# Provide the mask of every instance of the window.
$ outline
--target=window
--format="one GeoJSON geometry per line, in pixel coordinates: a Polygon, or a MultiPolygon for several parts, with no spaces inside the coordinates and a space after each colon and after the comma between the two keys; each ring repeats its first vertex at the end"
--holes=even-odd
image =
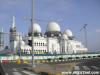
{"type": "Polygon", "coordinates": [[[44,42],[43,45],[44,47],[44,42]]]}
{"type": "Polygon", "coordinates": [[[39,45],[40,47],[40,42],[39,45]]]}
{"type": "Polygon", "coordinates": [[[38,47],[38,42],[37,45],[38,47]]]}
{"type": "Polygon", "coordinates": [[[34,44],[36,47],[36,42],[34,44]]]}
{"type": "Polygon", "coordinates": [[[41,45],[42,47],[42,42],[41,45]]]}

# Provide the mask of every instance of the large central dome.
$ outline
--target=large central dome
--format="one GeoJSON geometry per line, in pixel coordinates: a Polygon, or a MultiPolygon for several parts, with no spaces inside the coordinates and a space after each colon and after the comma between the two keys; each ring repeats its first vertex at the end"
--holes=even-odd
{"type": "Polygon", "coordinates": [[[54,22],[49,22],[46,29],[46,32],[56,32],[54,31],[60,32],[60,27],[58,23],[54,22]]]}

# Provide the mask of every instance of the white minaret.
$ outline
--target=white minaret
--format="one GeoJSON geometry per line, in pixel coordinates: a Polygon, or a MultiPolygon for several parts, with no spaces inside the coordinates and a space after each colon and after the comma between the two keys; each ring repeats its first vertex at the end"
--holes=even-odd
{"type": "Polygon", "coordinates": [[[15,16],[13,16],[12,28],[16,27],[15,26],[15,16]]]}
{"type": "Polygon", "coordinates": [[[15,16],[13,16],[12,27],[11,25],[10,32],[10,49],[14,51],[15,52],[16,52],[17,42],[17,34],[15,21],[15,16]]]}
{"type": "Polygon", "coordinates": [[[13,20],[12,25],[10,29],[10,42],[15,40],[16,38],[16,29],[15,20],[15,16],[13,16],[13,20]]]}

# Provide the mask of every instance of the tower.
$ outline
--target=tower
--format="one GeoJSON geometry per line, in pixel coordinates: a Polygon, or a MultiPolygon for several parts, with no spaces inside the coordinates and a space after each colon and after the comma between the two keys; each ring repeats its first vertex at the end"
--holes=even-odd
{"type": "Polygon", "coordinates": [[[14,41],[16,36],[16,29],[15,20],[15,16],[13,16],[13,20],[12,25],[10,29],[10,42],[14,41]]]}
{"type": "Polygon", "coordinates": [[[12,25],[10,28],[10,39],[9,37],[10,41],[10,49],[15,52],[16,52],[17,42],[17,33],[15,21],[15,16],[13,16],[13,20],[12,25]]]}

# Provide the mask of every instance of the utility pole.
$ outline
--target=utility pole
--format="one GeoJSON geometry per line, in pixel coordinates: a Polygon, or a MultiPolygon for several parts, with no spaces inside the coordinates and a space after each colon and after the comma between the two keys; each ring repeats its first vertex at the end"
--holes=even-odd
{"type": "Polygon", "coordinates": [[[18,35],[19,39],[19,57],[21,61],[21,41],[20,34],[18,35]]]}
{"type": "Polygon", "coordinates": [[[32,68],[35,67],[34,60],[34,31],[33,27],[34,21],[34,0],[32,0],[32,15],[31,22],[31,26],[32,30],[31,28],[32,32],[32,68]]]}
{"type": "Polygon", "coordinates": [[[33,24],[34,26],[34,0],[31,0],[32,5],[31,3],[32,7],[31,12],[31,18],[24,18],[26,19],[30,19],[31,23],[31,28],[32,40],[32,49],[31,54],[32,58],[31,62],[32,60],[31,64],[32,62],[32,68],[36,67],[35,66],[34,61],[34,31],[33,26],[34,28],[33,24]]]}
{"type": "Polygon", "coordinates": [[[85,43],[86,47],[88,47],[87,36],[87,24],[83,24],[85,25],[80,29],[80,31],[84,30],[84,35],[85,43]]]}

